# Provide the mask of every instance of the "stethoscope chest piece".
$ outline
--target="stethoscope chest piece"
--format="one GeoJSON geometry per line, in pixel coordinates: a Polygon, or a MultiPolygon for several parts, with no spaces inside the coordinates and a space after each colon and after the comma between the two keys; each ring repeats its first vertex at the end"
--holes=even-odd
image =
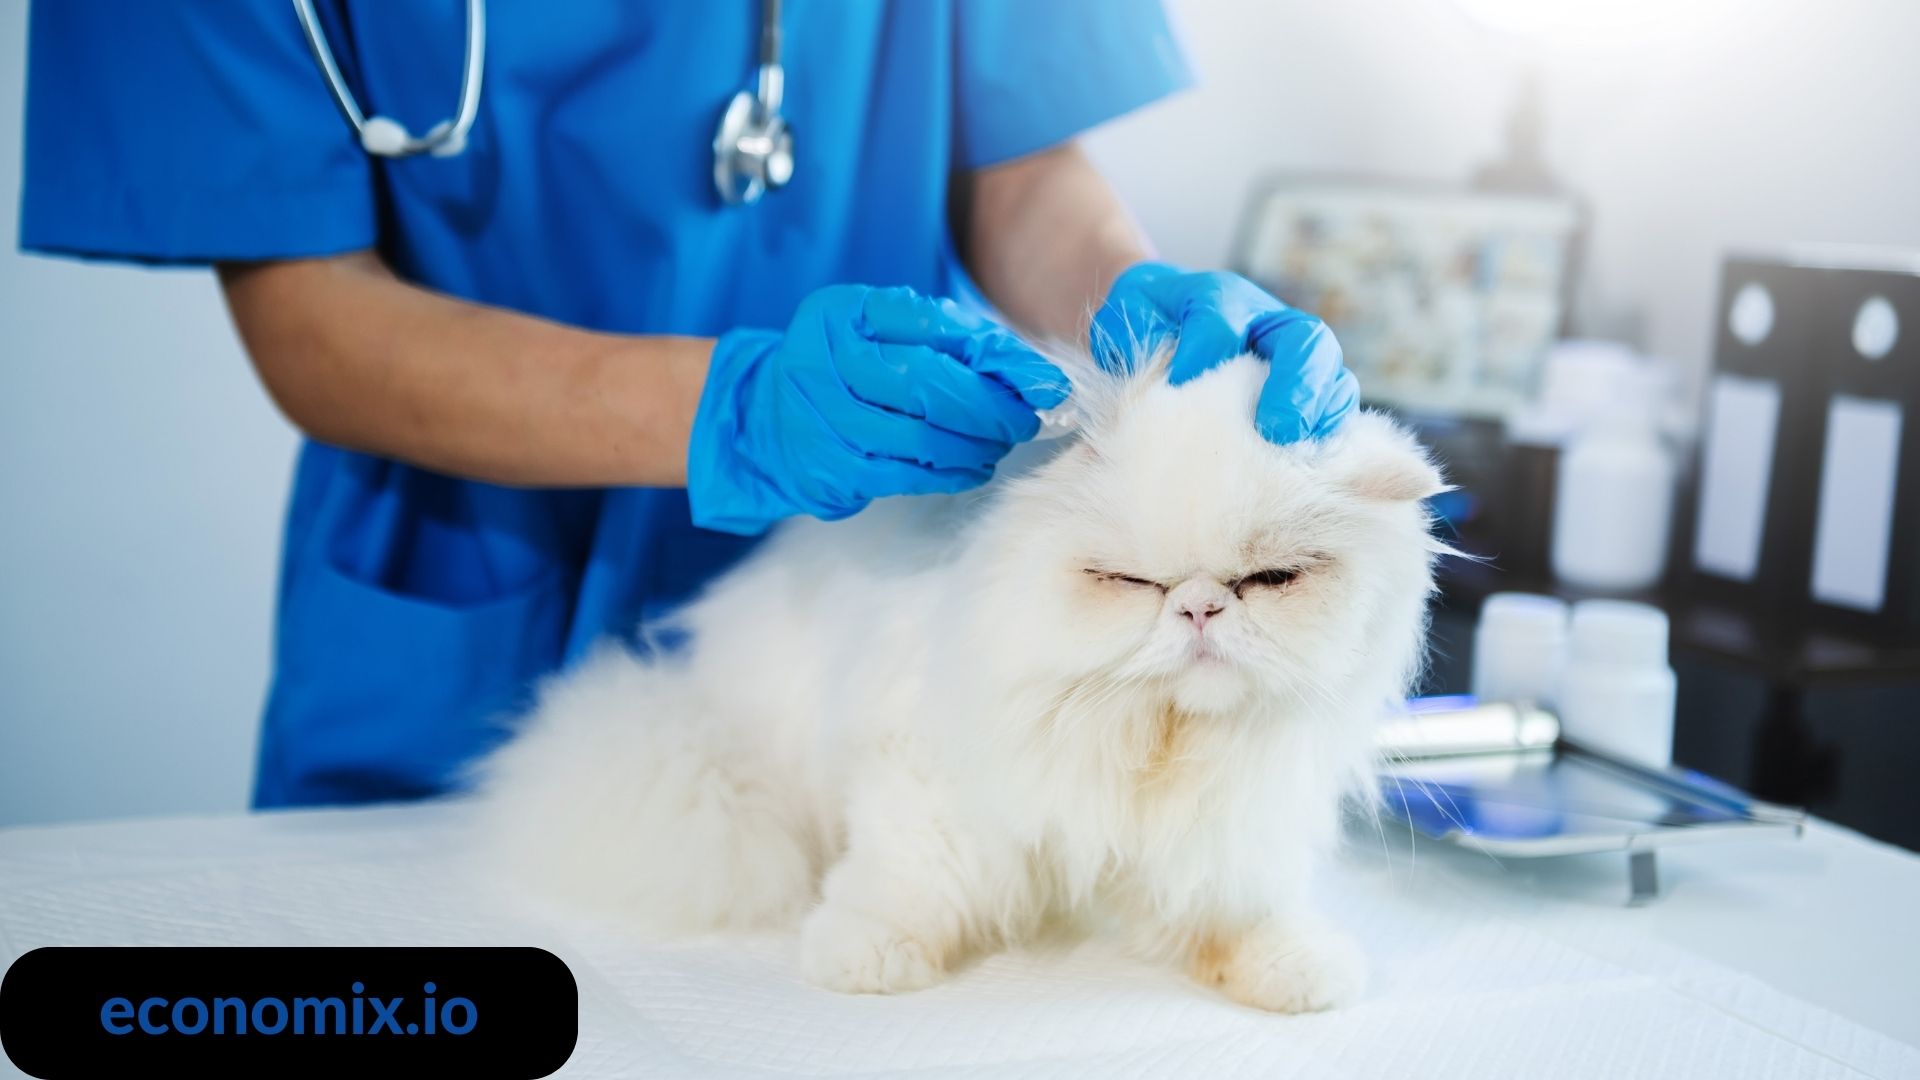
{"type": "Polygon", "coordinates": [[[743,90],[732,99],[724,113],[713,144],[715,189],[724,203],[747,206],[758,201],[767,191],[781,188],[791,179],[794,167],[793,132],[778,111],[777,97],[770,109],[763,95],[753,90],[743,90]]]}
{"type": "Polygon", "coordinates": [[[753,87],[742,90],[732,98],[722,116],[713,143],[715,188],[723,204],[747,206],[758,201],[766,192],[788,184],[794,172],[794,143],[792,131],[781,113],[784,93],[784,70],[781,59],[780,0],[761,0],[761,21],[757,68],[753,87]]]}

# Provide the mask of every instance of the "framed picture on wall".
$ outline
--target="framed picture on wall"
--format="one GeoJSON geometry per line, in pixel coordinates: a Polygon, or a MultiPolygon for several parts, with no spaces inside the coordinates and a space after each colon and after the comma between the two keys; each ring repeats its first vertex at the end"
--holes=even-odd
{"type": "Polygon", "coordinates": [[[1324,318],[1336,333],[1369,401],[1414,412],[1495,418],[1532,396],[1545,352],[1565,328],[1584,213],[1573,197],[1482,192],[1459,187],[1364,179],[1277,177],[1257,186],[1237,237],[1236,269],[1285,300],[1324,318]]]}

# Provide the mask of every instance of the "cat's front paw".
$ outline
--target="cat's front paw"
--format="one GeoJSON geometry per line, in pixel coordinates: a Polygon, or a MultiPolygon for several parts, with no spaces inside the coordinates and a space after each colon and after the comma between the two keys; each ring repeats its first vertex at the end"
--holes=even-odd
{"type": "Polygon", "coordinates": [[[1357,1000],[1364,988],[1367,966],[1363,952],[1349,936],[1322,923],[1289,929],[1262,928],[1230,942],[1214,941],[1201,944],[1193,960],[1193,975],[1201,982],[1219,987],[1227,996],[1246,1005],[1281,1013],[1315,1012],[1342,1006],[1357,1000]]]}
{"type": "Polygon", "coordinates": [[[821,903],[805,921],[801,935],[801,964],[806,977],[820,986],[846,993],[897,993],[923,989],[942,979],[944,972],[942,950],[884,921],[839,904],[821,903]]]}

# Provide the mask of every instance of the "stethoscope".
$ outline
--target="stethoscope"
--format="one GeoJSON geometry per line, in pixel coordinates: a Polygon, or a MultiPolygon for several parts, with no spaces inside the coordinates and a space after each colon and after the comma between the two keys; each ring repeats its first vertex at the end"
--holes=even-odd
{"type": "MultiPolygon", "coordinates": [[[[728,204],[751,204],[790,181],[794,166],[793,134],[781,114],[785,75],[781,60],[780,0],[762,0],[758,60],[753,86],[734,95],[722,117],[713,142],[713,181],[720,198],[728,204]]],[[[310,49],[335,102],[368,155],[400,159],[425,154],[445,158],[463,153],[478,110],[485,46],[485,0],[467,0],[467,36],[459,103],[455,116],[416,136],[390,117],[365,115],[342,75],[311,0],[291,0],[310,49]]]]}

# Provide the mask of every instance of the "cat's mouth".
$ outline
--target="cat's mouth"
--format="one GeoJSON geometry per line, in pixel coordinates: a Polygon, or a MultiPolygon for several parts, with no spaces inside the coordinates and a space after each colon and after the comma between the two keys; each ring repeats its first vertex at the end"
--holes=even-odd
{"type": "Polygon", "coordinates": [[[1182,707],[1197,713],[1219,713],[1236,707],[1242,703],[1250,687],[1241,665],[1211,644],[1198,640],[1192,647],[1185,667],[1173,681],[1175,699],[1182,707]]]}
{"type": "Polygon", "coordinates": [[[1193,645],[1189,657],[1192,666],[1207,668],[1218,668],[1228,666],[1231,661],[1205,638],[1197,638],[1193,645]]]}

